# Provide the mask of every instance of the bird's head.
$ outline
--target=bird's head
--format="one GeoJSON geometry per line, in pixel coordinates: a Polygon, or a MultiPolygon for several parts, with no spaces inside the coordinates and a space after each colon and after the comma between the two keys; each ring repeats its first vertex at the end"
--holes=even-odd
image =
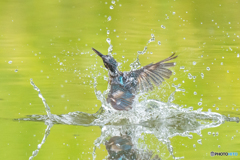
{"type": "Polygon", "coordinates": [[[111,56],[107,55],[104,55],[98,51],[93,48],[92,49],[97,55],[101,57],[105,66],[112,74],[116,74],[118,70],[117,68],[118,64],[115,59],[111,56]]]}

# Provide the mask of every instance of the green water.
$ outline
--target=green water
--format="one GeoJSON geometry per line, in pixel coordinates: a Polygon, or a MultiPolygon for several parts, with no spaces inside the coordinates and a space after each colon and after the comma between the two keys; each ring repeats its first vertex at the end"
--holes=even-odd
{"type": "MultiPolygon", "coordinates": [[[[130,64],[137,58],[137,52],[143,50],[147,46],[147,52],[139,57],[142,66],[159,61],[170,56],[173,51],[180,56],[176,59],[177,65],[172,70],[176,73],[163,84],[161,89],[153,91],[150,98],[156,98],[166,102],[173,90],[172,84],[180,84],[185,91],[176,93],[174,103],[188,107],[193,106],[194,110],[201,108],[205,111],[211,110],[226,116],[239,117],[240,93],[240,62],[239,53],[240,19],[239,15],[240,1],[191,1],[187,0],[181,1],[162,1],[158,0],[146,1],[141,0],[137,1],[118,0],[113,5],[111,1],[66,1],[60,0],[44,1],[0,1],[0,66],[1,70],[0,85],[0,125],[2,129],[0,139],[0,159],[28,159],[42,140],[46,125],[40,122],[18,121],[13,120],[35,114],[39,115],[46,114],[43,104],[30,84],[30,77],[41,90],[53,114],[65,114],[75,111],[94,113],[100,108],[101,102],[97,100],[94,90],[92,77],[102,73],[97,79],[98,83],[97,88],[102,91],[107,89],[107,81],[103,78],[108,76],[107,72],[103,67],[102,61],[94,53],[90,48],[93,47],[107,55],[109,45],[105,39],[110,38],[113,48],[114,58],[121,63],[120,70],[125,71],[130,70],[130,64]],[[147,44],[153,33],[156,41],[147,44]],[[112,20],[107,20],[110,15],[112,20]],[[113,9],[109,9],[112,4],[113,9]]],[[[239,155],[231,158],[240,159],[240,131],[239,123],[231,122],[226,122],[219,127],[202,130],[203,137],[193,133],[193,139],[177,136],[171,139],[175,155],[187,159],[227,159],[230,157],[210,157],[210,151],[227,152],[238,152],[239,155]],[[219,136],[208,135],[208,132],[218,132],[219,136]],[[197,139],[202,139],[202,144],[197,143],[197,139]]],[[[88,127],[69,125],[54,125],[46,142],[34,159],[84,159],[92,159],[93,143],[101,134],[101,127],[88,127]]],[[[103,159],[107,154],[106,147],[102,146],[96,150],[97,159],[103,159]]],[[[150,135],[148,141],[156,141],[150,135]]],[[[163,145],[162,152],[167,150],[163,145]]]]}

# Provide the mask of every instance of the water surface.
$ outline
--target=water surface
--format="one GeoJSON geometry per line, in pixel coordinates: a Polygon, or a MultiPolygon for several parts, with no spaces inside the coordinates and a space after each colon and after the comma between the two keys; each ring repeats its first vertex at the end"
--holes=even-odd
{"type": "MultiPolygon", "coordinates": [[[[41,143],[48,125],[51,131],[38,153],[34,159],[77,159],[102,159],[108,155],[105,144],[112,136],[120,136],[120,132],[124,131],[128,135],[132,134],[131,140],[138,154],[144,146],[146,151],[152,151],[163,159],[171,159],[175,157],[183,157],[187,159],[228,159],[228,157],[211,157],[209,152],[236,152],[240,154],[239,147],[239,123],[233,122],[231,117],[239,117],[240,70],[239,49],[239,1],[156,1],[90,1],[43,1],[39,2],[27,1],[21,3],[16,1],[0,2],[0,54],[1,58],[0,99],[1,108],[0,117],[0,123],[2,130],[0,139],[1,147],[0,158],[5,159],[28,159],[41,143]],[[114,116],[121,119],[126,114],[118,113],[106,114],[102,117],[92,117],[103,104],[95,93],[94,82],[94,76],[97,82],[96,88],[102,94],[107,88],[107,73],[100,59],[93,53],[91,46],[105,54],[112,50],[112,54],[117,61],[121,63],[120,70],[127,71],[131,69],[130,64],[136,60],[139,51],[143,51],[147,47],[146,53],[139,55],[139,63],[143,66],[153,62],[157,62],[169,56],[174,52],[178,55],[176,67],[172,68],[175,74],[160,87],[147,94],[146,103],[152,101],[158,109],[148,110],[142,114],[153,112],[158,114],[161,110],[166,115],[177,115],[167,120],[160,116],[146,121],[142,118],[141,124],[133,124],[128,120],[109,124],[114,116]],[[47,114],[44,105],[29,82],[31,78],[40,89],[53,115],[62,115],[59,119],[64,121],[64,116],[78,114],[89,121],[65,125],[63,121],[52,125],[45,120],[47,114]],[[176,92],[173,99],[169,105],[169,97],[176,89],[173,85],[185,90],[176,92]],[[199,121],[208,112],[218,116],[199,121]],[[32,115],[40,116],[40,122],[33,121],[32,115]],[[172,112],[168,114],[163,106],[169,106],[172,112]],[[180,135],[184,133],[187,129],[192,137],[180,135]],[[15,120],[29,117],[31,121],[15,120]],[[173,152],[169,151],[168,143],[173,147],[173,152]],[[137,142],[137,137],[145,137],[137,142]],[[162,137],[161,133],[166,133],[165,138],[162,137]],[[134,129],[136,134],[128,131],[134,129]],[[166,132],[161,131],[165,126],[166,132]],[[168,137],[170,143],[165,142],[168,137]],[[96,119],[105,122],[99,123],[96,119]],[[109,130],[113,133],[104,133],[109,130]]],[[[141,113],[129,112],[133,119],[141,113]]],[[[239,159],[239,155],[232,158],[239,159]]]]}

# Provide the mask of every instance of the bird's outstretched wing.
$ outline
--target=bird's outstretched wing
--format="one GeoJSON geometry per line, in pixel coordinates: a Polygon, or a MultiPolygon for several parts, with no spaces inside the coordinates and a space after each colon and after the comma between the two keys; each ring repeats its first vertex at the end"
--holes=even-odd
{"type": "Polygon", "coordinates": [[[153,63],[143,67],[140,69],[133,71],[128,72],[126,75],[126,76],[131,82],[130,86],[132,91],[139,91],[137,90],[144,91],[152,90],[154,87],[153,83],[154,84],[157,86],[158,86],[163,82],[165,78],[169,79],[172,74],[172,71],[167,68],[175,66],[175,64],[174,62],[170,62],[166,63],[166,62],[176,58],[178,57],[174,54],[173,54],[169,57],[157,63],[153,64],[153,63]]]}

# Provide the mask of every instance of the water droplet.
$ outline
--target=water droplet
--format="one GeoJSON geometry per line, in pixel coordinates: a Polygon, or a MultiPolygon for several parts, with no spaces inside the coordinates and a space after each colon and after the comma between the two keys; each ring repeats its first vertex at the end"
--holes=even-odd
{"type": "Polygon", "coordinates": [[[191,79],[192,79],[192,77],[191,73],[188,73],[188,78],[191,79]]]}
{"type": "Polygon", "coordinates": [[[191,139],[193,138],[193,135],[188,135],[188,138],[191,139]]]}
{"type": "Polygon", "coordinates": [[[197,95],[197,93],[198,92],[194,91],[194,95],[197,95]]]}
{"type": "Polygon", "coordinates": [[[198,102],[198,105],[201,106],[202,104],[202,102],[198,102]]]}
{"type": "Polygon", "coordinates": [[[196,146],[194,143],[193,145],[194,149],[196,146]]]}
{"type": "Polygon", "coordinates": [[[109,38],[107,38],[106,41],[110,44],[111,43],[111,39],[109,38]]]}
{"type": "Polygon", "coordinates": [[[161,43],[162,42],[158,41],[158,45],[161,45],[161,43]]]}
{"type": "Polygon", "coordinates": [[[107,34],[110,34],[110,30],[107,30],[107,34]]]}
{"type": "Polygon", "coordinates": [[[111,4],[110,9],[114,9],[114,8],[111,4]]]}
{"type": "Polygon", "coordinates": [[[219,148],[222,146],[218,145],[218,149],[219,148]]]}
{"type": "Polygon", "coordinates": [[[183,66],[181,66],[180,69],[185,69],[185,67],[183,66]]]}
{"type": "Polygon", "coordinates": [[[107,81],[108,81],[108,77],[104,76],[104,80],[107,81]]]}
{"type": "Polygon", "coordinates": [[[113,0],[110,2],[113,4],[115,4],[115,1],[113,0]]]}
{"type": "Polygon", "coordinates": [[[12,64],[12,61],[7,62],[10,64],[12,64]]]}
{"type": "Polygon", "coordinates": [[[38,144],[37,148],[38,147],[39,150],[41,148],[42,144],[38,144]]]}
{"type": "Polygon", "coordinates": [[[239,54],[237,54],[238,59],[239,58],[239,54]]]}
{"type": "Polygon", "coordinates": [[[165,29],[166,27],[163,25],[161,25],[161,28],[165,29]]]}
{"type": "Polygon", "coordinates": [[[15,72],[18,72],[18,69],[16,69],[15,72]]]}
{"type": "Polygon", "coordinates": [[[221,97],[218,97],[219,100],[221,100],[221,97]]]}
{"type": "Polygon", "coordinates": [[[196,65],[196,63],[197,62],[193,61],[193,65],[196,65]]]}
{"type": "Polygon", "coordinates": [[[156,41],[155,40],[154,34],[151,34],[151,38],[152,37],[148,42],[149,43],[156,41]]]}
{"type": "Polygon", "coordinates": [[[111,16],[109,16],[107,20],[110,21],[111,21],[111,16]]]}
{"type": "Polygon", "coordinates": [[[197,140],[198,143],[201,144],[202,144],[202,139],[197,140]]]}
{"type": "Polygon", "coordinates": [[[207,67],[206,70],[209,71],[210,69],[210,67],[207,67]]]}
{"type": "Polygon", "coordinates": [[[175,12],[171,13],[174,15],[177,13],[175,12]]]}
{"type": "Polygon", "coordinates": [[[208,132],[208,135],[211,135],[211,132],[208,132]]]}

